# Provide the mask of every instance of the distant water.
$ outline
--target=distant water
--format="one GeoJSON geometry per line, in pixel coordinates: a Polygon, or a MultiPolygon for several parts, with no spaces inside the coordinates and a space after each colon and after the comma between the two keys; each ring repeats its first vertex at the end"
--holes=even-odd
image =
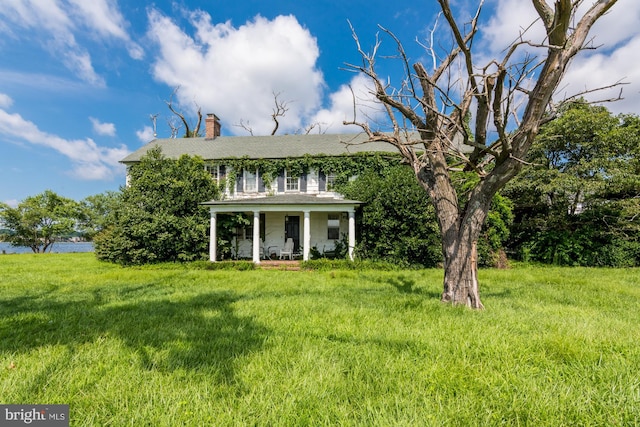
{"type": "MultiPolygon", "coordinates": [[[[80,242],[76,243],[64,242],[55,242],[51,250],[51,253],[60,253],[83,252],[93,252],[94,250],[93,243],[89,242],[80,242]]],[[[0,242],[0,254],[33,253],[30,247],[17,247],[13,246],[9,243],[4,242],[0,242]]]]}

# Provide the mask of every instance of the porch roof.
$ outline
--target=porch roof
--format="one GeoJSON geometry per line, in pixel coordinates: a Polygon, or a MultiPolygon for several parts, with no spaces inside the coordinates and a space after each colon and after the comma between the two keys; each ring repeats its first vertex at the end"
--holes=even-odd
{"type": "Polygon", "coordinates": [[[238,199],[212,200],[201,203],[201,205],[208,206],[214,211],[221,212],[254,211],[252,210],[267,211],[284,211],[301,210],[324,211],[336,211],[343,207],[346,210],[355,208],[363,203],[361,201],[342,199],[331,197],[321,197],[309,195],[292,194],[290,195],[280,195],[238,199]]]}

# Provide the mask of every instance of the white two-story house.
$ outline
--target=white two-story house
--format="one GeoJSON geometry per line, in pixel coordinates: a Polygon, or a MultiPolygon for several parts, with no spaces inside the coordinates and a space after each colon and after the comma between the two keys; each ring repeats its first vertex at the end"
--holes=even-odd
{"type": "Polygon", "coordinates": [[[217,220],[219,214],[243,212],[250,218],[252,225],[237,235],[238,256],[250,258],[257,264],[264,258],[301,256],[305,261],[309,259],[312,246],[320,252],[333,251],[335,244],[343,235],[347,236],[349,255],[352,259],[355,242],[355,210],[361,202],[346,199],[331,189],[335,171],[318,168],[309,168],[302,173],[292,173],[285,166],[266,177],[260,167],[238,170],[238,159],[259,160],[276,164],[278,160],[302,158],[306,156],[332,158],[373,152],[396,153],[395,148],[383,142],[367,142],[367,135],[347,134],[285,135],[267,136],[221,136],[219,119],[210,113],[205,120],[205,138],[155,139],[120,161],[128,166],[139,161],[149,149],[158,146],[166,157],[177,158],[184,154],[202,157],[210,174],[222,186],[222,197],[218,200],[203,201],[203,205],[209,207],[211,220],[210,237],[210,258],[212,262],[219,258],[217,248],[217,220]],[[287,241],[294,243],[292,248],[287,246],[287,241]]]}

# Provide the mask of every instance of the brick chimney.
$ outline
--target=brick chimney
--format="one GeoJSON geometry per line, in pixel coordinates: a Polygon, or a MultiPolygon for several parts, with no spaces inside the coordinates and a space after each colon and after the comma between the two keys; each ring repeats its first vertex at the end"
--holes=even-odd
{"type": "Polygon", "coordinates": [[[221,128],[220,120],[214,113],[208,113],[205,122],[205,139],[210,140],[214,139],[220,136],[221,128]]]}

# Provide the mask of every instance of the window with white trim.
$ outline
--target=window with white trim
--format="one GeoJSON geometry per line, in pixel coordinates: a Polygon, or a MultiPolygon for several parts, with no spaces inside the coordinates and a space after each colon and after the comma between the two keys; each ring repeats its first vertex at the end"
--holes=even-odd
{"type": "Polygon", "coordinates": [[[244,184],[243,189],[244,187],[244,192],[258,192],[258,184],[257,179],[258,175],[257,170],[253,171],[245,169],[243,174],[244,184]]]}
{"type": "Polygon", "coordinates": [[[300,185],[300,179],[301,178],[292,176],[290,172],[286,170],[285,171],[285,192],[288,192],[299,191],[300,185]]]}
{"type": "Polygon", "coordinates": [[[335,183],[336,176],[335,174],[331,172],[327,172],[326,175],[326,190],[329,191],[333,190],[335,183]]]}
{"type": "Polygon", "coordinates": [[[205,164],[205,169],[211,176],[213,181],[217,183],[219,183],[220,179],[220,166],[218,165],[213,165],[207,164],[206,166],[205,164]]]}

